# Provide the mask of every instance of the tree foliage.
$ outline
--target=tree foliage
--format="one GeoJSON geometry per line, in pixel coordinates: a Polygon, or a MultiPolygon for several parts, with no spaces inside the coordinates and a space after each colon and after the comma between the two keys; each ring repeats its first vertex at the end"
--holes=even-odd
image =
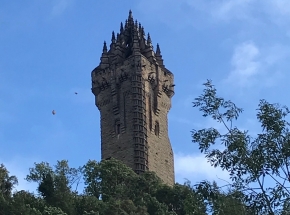
{"type": "MultiPolygon", "coordinates": [[[[290,197],[289,182],[290,184],[290,140],[289,123],[285,120],[290,111],[287,107],[269,103],[261,99],[257,109],[257,118],[263,131],[255,136],[251,136],[248,131],[241,130],[234,124],[243,110],[239,108],[231,101],[217,96],[217,92],[211,81],[207,81],[202,95],[195,99],[193,106],[198,108],[202,112],[204,117],[210,117],[217,122],[222,124],[227,132],[222,133],[215,128],[208,128],[192,131],[193,142],[198,144],[200,150],[214,167],[220,167],[224,170],[229,172],[231,181],[230,187],[240,193],[238,199],[246,205],[246,211],[251,211],[252,214],[268,214],[272,215],[285,213],[284,207],[285,208],[290,197]],[[223,149],[217,146],[218,143],[223,145],[223,149]]],[[[206,182],[199,185],[207,188],[208,191],[213,186],[206,182]]]]}
{"type": "MultiPolygon", "coordinates": [[[[172,187],[166,185],[152,172],[146,172],[138,176],[131,168],[114,159],[99,162],[90,160],[83,166],[79,168],[71,168],[67,161],[58,161],[56,165],[52,167],[49,163],[43,162],[39,163],[35,163],[33,167],[29,169],[29,173],[26,178],[27,181],[37,183],[37,190],[38,194],[34,194],[27,191],[22,191],[11,193],[9,198],[5,198],[0,199],[0,214],[11,215],[25,214],[40,215],[105,215],[109,214],[132,215],[165,215],[182,214],[205,215],[205,206],[203,201],[189,184],[183,185],[177,184],[172,187]],[[79,193],[75,190],[73,184],[78,183],[81,176],[85,184],[83,193],[79,193]]],[[[12,178],[16,179],[16,177],[9,176],[7,171],[6,179],[12,178]]]]}

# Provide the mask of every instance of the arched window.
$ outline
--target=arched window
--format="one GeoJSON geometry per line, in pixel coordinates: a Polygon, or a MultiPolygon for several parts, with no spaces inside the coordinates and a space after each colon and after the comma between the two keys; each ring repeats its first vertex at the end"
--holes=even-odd
{"type": "Polygon", "coordinates": [[[155,123],[155,135],[158,136],[159,136],[160,128],[159,127],[159,123],[157,120],[155,123]]]}

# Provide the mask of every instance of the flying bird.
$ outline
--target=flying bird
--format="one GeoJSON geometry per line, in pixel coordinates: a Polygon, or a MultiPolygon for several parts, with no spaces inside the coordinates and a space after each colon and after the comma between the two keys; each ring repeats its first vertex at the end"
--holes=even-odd
{"type": "Polygon", "coordinates": [[[55,115],[56,114],[55,110],[52,110],[52,114],[55,115]]]}
{"type": "Polygon", "coordinates": [[[76,95],[79,93],[75,92],[76,95]]]}

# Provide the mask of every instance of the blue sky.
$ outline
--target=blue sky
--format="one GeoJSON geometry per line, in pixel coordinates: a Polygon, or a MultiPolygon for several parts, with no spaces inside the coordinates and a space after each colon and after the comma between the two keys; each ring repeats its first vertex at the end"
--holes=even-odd
{"type": "Polygon", "coordinates": [[[219,178],[228,178],[227,174],[211,167],[195,145],[191,141],[191,130],[214,126],[222,130],[222,126],[202,117],[200,112],[192,107],[192,101],[203,92],[203,83],[210,78],[216,86],[220,95],[233,101],[245,110],[237,124],[240,128],[247,129],[253,134],[261,130],[254,114],[260,98],[286,105],[290,103],[287,93],[290,89],[289,83],[290,31],[290,0],[141,0],[137,1],[93,0],[80,1],[74,0],[0,0],[0,157],[0,162],[19,178],[19,185],[16,189],[34,189],[34,185],[28,184],[23,179],[34,162],[48,161],[53,166],[57,160],[68,159],[71,166],[77,167],[84,164],[90,159],[100,160],[100,114],[94,103],[94,97],[91,91],[91,71],[99,64],[104,40],[109,43],[112,31],[118,32],[121,24],[128,16],[129,9],[133,10],[133,17],[142,23],[146,33],[150,32],[154,48],[159,42],[165,65],[174,74],[176,87],[169,116],[169,133],[175,156],[175,165],[176,181],[182,183],[185,177],[194,183],[203,179],[216,180],[219,184],[219,178]],[[56,116],[51,114],[52,109],[56,109],[56,116]]]}

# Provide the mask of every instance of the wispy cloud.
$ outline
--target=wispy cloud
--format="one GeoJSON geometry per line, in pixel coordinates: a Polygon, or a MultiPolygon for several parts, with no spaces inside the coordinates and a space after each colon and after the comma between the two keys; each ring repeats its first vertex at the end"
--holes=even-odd
{"type": "Polygon", "coordinates": [[[226,23],[238,21],[246,21],[250,24],[265,24],[265,23],[278,25],[287,23],[290,18],[290,2],[287,0],[222,0],[210,1],[194,0],[196,1],[188,0],[181,0],[177,1],[169,0],[161,0],[157,1],[151,0],[140,0],[139,7],[140,11],[147,13],[153,12],[158,13],[158,18],[163,22],[175,28],[183,27],[186,25],[198,26],[200,22],[203,22],[226,23]],[[154,4],[154,7],[147,7],[150,3],[154,4]],[[267,17],[270,19],[263,19],[267,17]]]}
{"type": "Polygon", "coordinates": [[[252,42],[245,42],[241,44],[240,44],[235,48],[233,56],[231,62],[233,69],[228,76],[226,81],[232,83],[236,85],[243,86],[250,84],[250,79],[257,75],[260,71],[261,61],[260,63],[259,58],[260,52],[257,46],[252,42]]]}
{"type": "Polygon", "coordinates": [[[209,10],[211,15],[214,19],[218,19],[221,21],[232,21],[233,19],[240,20],[253,20],[253,16],[251,16],[252,8],[254,1],[250,0],[228,0],[226,1],[215,1],[215,3],[211,5],[210,10],[209,10]]]}
{"type": "Polygon", "coordinates": [[[220,179],[224,180],[228,180],[229,178],[229,174],[225,171],[221,170],[220,168],[216,168],[212,167],[203,154],[189,154],[185,155],[185,154],[178,153],[174,155],[175,166],[176,182],[183,183],[185,178],[189,180],[193,183],[199,182],[203,180],[207,180],[212,181],[214,180],[219,182],[220,179]]]}
{"type": "Polygon", "coordinates": [[[54,3],[53,6],[51,13],[52,18],[53,17],[61,15],[65,10],[69,7],[73,0],[57,0],[52,3],[54,3]]]}
{"type": "Polygon", "coordinates": [[[280,80],[283,75],[279,69],[279,65],[288,55],[289,57],[289,52],[286,47],[282,47],[281,45],[276,45],[265,47],[260,48],[252,41],[247,41],[237,45],[234,49],[234,52],[231,61],[232,68],[227,78],[223,81],[227,84],[230,84],[235,87],[261,87],[267,87],[275,85],[280,80]]]}

